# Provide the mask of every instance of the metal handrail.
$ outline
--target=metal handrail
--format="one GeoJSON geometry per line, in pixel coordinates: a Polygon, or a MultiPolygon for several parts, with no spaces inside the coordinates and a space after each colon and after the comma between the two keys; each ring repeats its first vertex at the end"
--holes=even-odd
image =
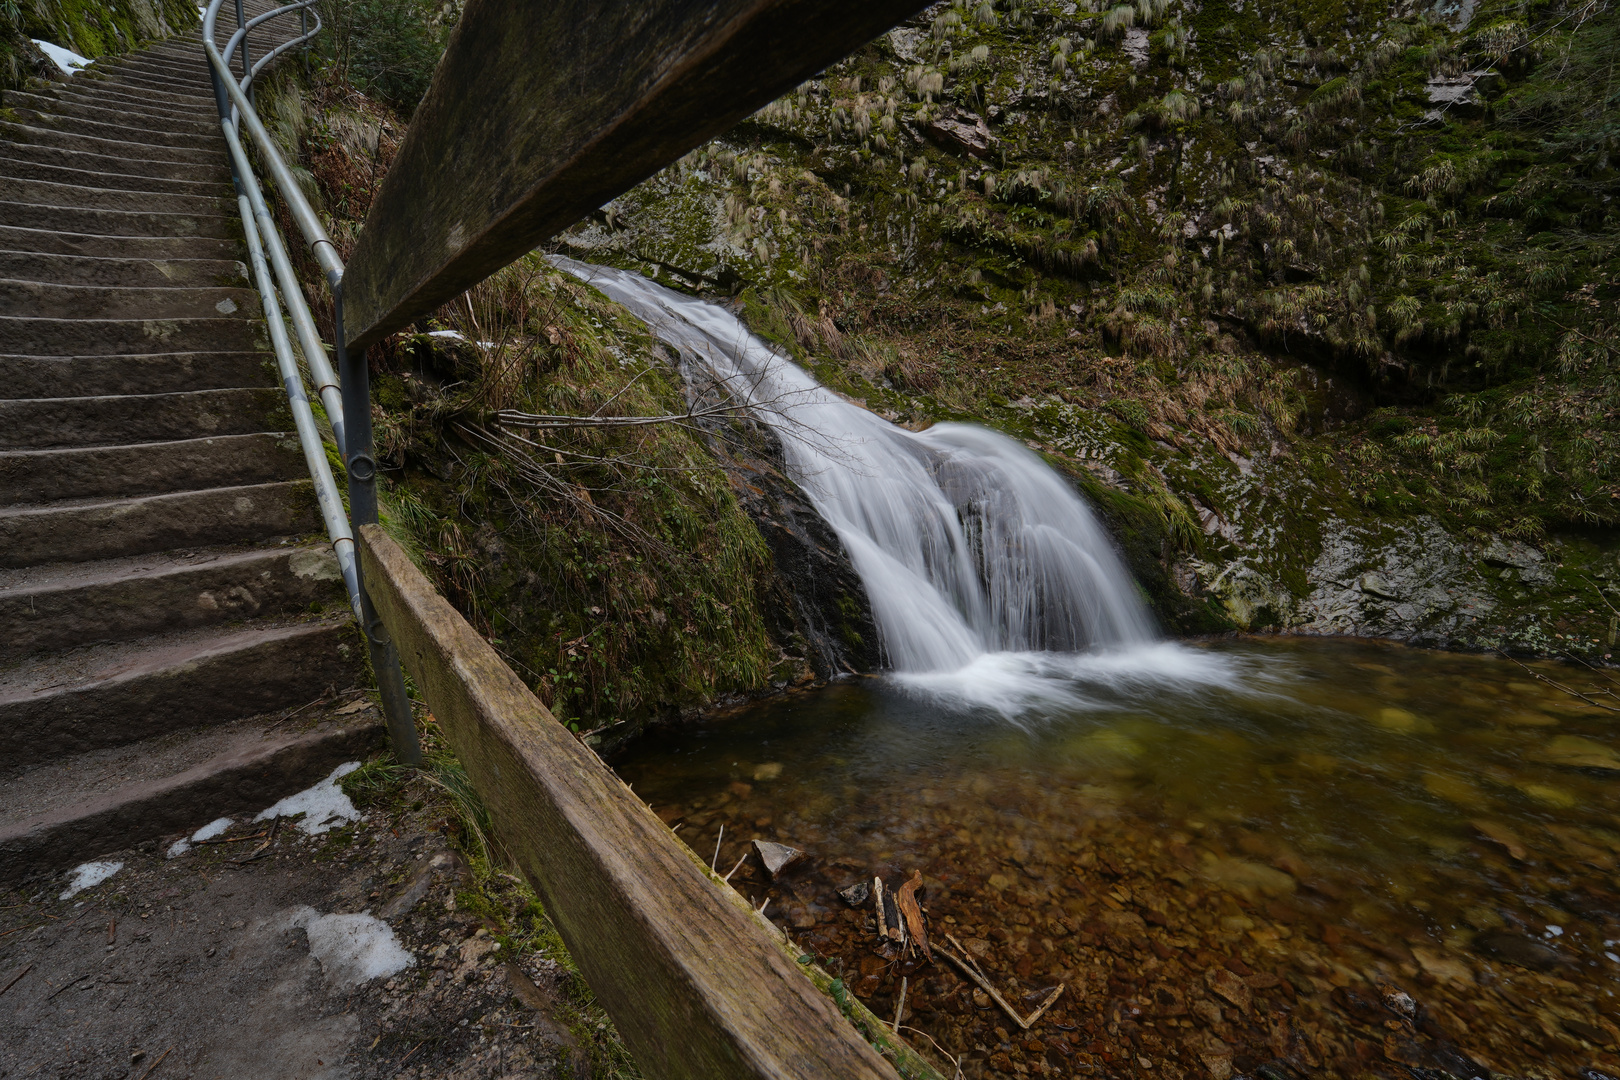
{"type": "Polygon", "coordinates": [[[378,521],[370,410],[369,376],[364,357],[351,358],[345,348],[342,306],[343,263],[334,244],[258,116],[251,98],[255,78],[270,63],[293,48],[306,47],[323,26],[317,12],[313,30],[306,20],[317,0],[297,0],[247,20],[241,0],[235,0],[237,27],[222,52],[215,43],[215,25],[223,0],[210,0],[203,17],[203,46],[213,83],[222,132],[226,142],[255,285],[260,293],[272,346],[329,537],[355,615],[367,641],[396,755],[405,763],[419,763],[421,755],[397,653],[365,591],[354,541],[354,527],[378,521]],[[342,381],[332,366],[281,236],[240,136],[245,126],[260,159],[323,272],[333,300],[335,350],[342,381]],[[345,511],[284,322],[284,311],[329,421],[348,476],[349,510],[345,511]],[[302,32],[252,63],[248,49],[248,32],[270,20],[298,12],[302,32]],[[237,54],[243,74],[238,80],[227,58],[237,54]]]}

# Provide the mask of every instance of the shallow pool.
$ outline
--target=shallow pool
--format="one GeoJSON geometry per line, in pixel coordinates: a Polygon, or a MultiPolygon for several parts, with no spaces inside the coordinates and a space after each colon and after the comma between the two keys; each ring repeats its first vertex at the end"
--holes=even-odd
{"type": "Polygon", "coordinates": [[[912,1040],[975,1075],[1149,1076],[1310,1075],[1576,1075],[1583,1067],[1615,1072],[1620,962],[1620,812],[1611,673],[1327,639],[1254,639],[1203,645],[1164,645],[1106,657],[998,656],[956,676],[857,678],[644,739],[616,768],[703,858],[728,872],[756,836],[802,849],[806,858],[772,881],[751,856],[731,879],[881,1015],[892,1018],[903,978],[912,1040]],[[1027,1014],[1059,984],[1066,991],[1029,1032],[940,953],[931,963],[876,936],[870,903],[852,909],[836,890],[877,875],[893,887],[920,870],[932,940],[976,963],[1012,1010],[1027,1014]]]}

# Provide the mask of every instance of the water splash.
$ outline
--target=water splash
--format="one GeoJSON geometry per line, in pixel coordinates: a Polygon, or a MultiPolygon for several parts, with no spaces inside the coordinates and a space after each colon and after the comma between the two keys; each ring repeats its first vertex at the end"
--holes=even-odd
{"type": "Polygon", "coordinates": [[[867,591],[886,658],[901,673],[964,672],[993,654],[1068,652],[1147,645],[1156,637],[1151,617],[1135,593],[1135,584],[1090,509],[1064,480],[1025,447],[985,428],[957,423],[940,423],[920,433],[901,428],[840,397],[754,336],[726,310],[655,284],[639,275],[553,256],[553,263],[587,281],[642,319],[657,336],[696,358],[781,438],[789,473],[839,535],[867,591]]]}

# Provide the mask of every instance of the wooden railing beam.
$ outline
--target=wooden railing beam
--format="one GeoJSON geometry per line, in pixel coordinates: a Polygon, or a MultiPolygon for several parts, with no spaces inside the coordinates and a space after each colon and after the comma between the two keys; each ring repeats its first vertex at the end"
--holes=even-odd
{"type": "Polygon", "coordinates": [[[344,277],[348,346],[360,349],[429,312],[924,6],[919,0],[643,0],[637,3],[601,3],[594,0],[469,0],[429,88],[374,202],[344,277]]]}
{"type": "MultiPolygon", "coordinates": [[[[367,589],[405,664],[496,823],[497,832],[534,887],[578,966],[649,1080],[898,1080],[898,1074],[857,1032],[774,941],[743,900],[721,883],[597,757],[569,733],[376,524],[358,529],[367,589]]],[[[920,1062],[907,1075],[936,1075],[920,1062]]]]}

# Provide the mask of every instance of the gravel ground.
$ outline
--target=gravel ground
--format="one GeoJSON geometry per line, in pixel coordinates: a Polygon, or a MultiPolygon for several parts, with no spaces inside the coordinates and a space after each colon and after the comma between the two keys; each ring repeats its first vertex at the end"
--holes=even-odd
{"type": "Polygon", "coordinates": [[[166,857],[173,838],[104,857],[123,866],[104,881],[65,899],[71,873],[0,886],[0,1076],[100,1080],[368,1080],[389,1077],[487,1078],[612,1076],[625,1074],[625,1058],[526,886],[508,874],[478,873],[458,845],[466,828],[430,780],[394,779],[359,819],[316,833],[303,832],[313,814],[272,824],[242,820],[178,856],[166,857]]]}

